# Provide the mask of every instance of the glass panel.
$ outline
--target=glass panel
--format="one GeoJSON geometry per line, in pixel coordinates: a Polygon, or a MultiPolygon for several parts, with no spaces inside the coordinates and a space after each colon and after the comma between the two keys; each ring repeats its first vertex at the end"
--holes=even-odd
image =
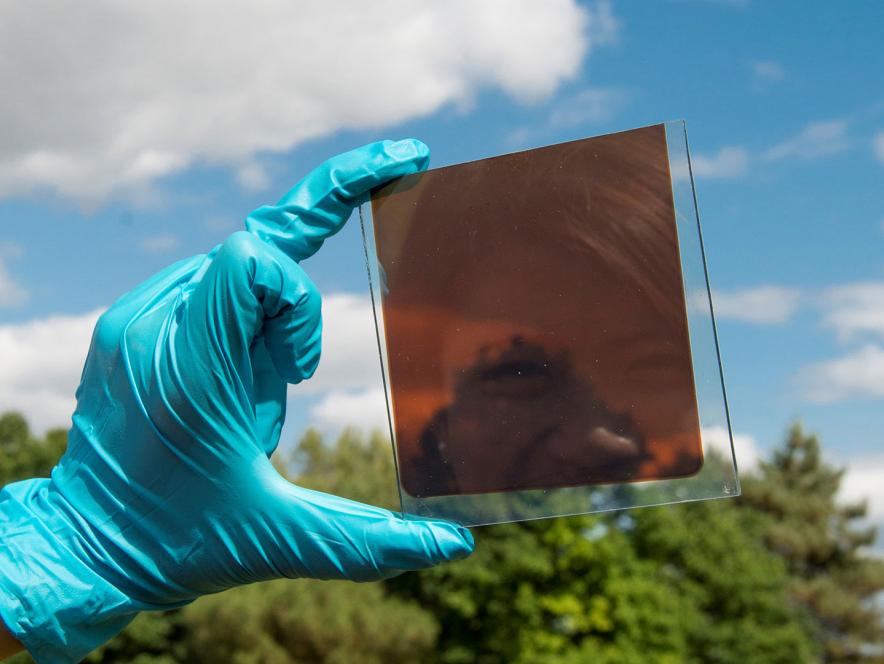
{"type": "Polygon", "coordinates": [[[375,191],[361,213],[403,512],[453,519],[471,525],[737,494],[738,490],[683,123],[669,123],[436,169],[397,180],[375,191]]]}

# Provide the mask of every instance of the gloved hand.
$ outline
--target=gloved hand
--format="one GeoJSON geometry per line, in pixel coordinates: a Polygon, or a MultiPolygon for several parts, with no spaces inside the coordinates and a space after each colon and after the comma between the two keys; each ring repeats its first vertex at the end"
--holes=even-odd
{"type": "Polygon", "coordinates": [[[422,143],[408,140],[372,144],[329,160],[296,185],[276,206],[263,206],[248,216],[246,227],[211,252],[179,262],[120,298],[98,321],[79,388],[68,449],[50,478],[11,483],[0,492],[0,618],[39,662],[75,662],[120,630],[141,610],[179,607],[204,594],[275,577],[367,580],[378,579],[468,555],[474,545],[469,531],[448,522],[405,520],[388,511],[292,485],[278,474],[267,457],[276,447],[284,417],[286,384],[310,378],[320,358],[320,294],[297,263],[315,253],[327,237],[337,232],[369,189],[390,179],[426,168],[429,150],[422,143]]]}

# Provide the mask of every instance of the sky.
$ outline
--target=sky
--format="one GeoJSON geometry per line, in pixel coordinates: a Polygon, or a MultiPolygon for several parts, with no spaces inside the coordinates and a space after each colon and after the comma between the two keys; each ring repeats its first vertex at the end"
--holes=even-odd
{"type": "MultiPolygon", "coordinates": [[[[868,497],[874,522],[884,525],[884,112],[884,2],[665,0],[658,2],[497,1],[288,3],[262,0],[219,11],[214,3],[194,0],[128,4],[87,2],[64,5],[34,0],[0,5],[0,330],[0,408],[25,411],[37,430],[67,425],[95,317],[120,295],[170,262],[208,250],[238,228],[250,209],[275,200],[324,158],[373,140],[413,136],[430,145],[434,167],[678,118],[687,125],[738,461],[745,470],[775,447],[795,420],[820,436],[828,460],[846,467],[844,498],[868,497]]],[[[314,379],[291,390],[284,445],[311,423],[332,434],[345,425],[384,426],[386,417],[358,218],[303,266],[323,292],[324,355],[314,379]]]]}

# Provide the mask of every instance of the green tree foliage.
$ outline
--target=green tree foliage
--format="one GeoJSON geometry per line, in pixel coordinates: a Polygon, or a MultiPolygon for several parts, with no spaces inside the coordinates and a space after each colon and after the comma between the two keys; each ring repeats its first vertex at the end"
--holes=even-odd
{"type": "Polygon", "coordinates": [[[187,662],[187,651],[190,640],[182,619],[181,610],[165,612],[146,612],[139,614],[133,622],[121,633],[101,648],[90,654],[85,660],[90,663],[119,664],[176,664],[187,662]]]}
{"type": "Polygon", "coordinates": [[[48,432],[42,440],[34,437],[24,417],[15,411],[0,415],[0,486],[21,479],[33,477],[48,477],[50,471],[66,448],[67,432],[62,429],[54,429],[48,432]]]}
{"type": "Polygon", "coordinates": [[[640,557],[657,562],[670,578],[669,584],[682,596],[690,598],[695,612],[684,625],[692,662],[806,662],[816,660],[817,646],[812,642],[805,615],[788,601],[788,580],[784,564],[778,557],[765,549],[753,515],[728,501],[708,501],[688,505],[668,506],[635,512],[632,544],[640,557]]]}
{"type": "Polygon", "coordinates": [[[186,662],[212,664],[223,662],[234,664],[308,664],[320,662],[326,664],[383,664],[389,662],[423,662],[430,658],[439,627],[433,617],[409,600],[390,598],[380,584],[361,584],[299,580],[256,584],[202,599],[183,610],[183,619],[189,634],[186,662]]]}
{"type": "MultiPolygon", "coordinates": [[[[818,441],[796,429],[757,478],[745,480],[745,499],[641,509],[618,514],[574,517],[476,528],[477,551],[467,560],[376,584],[286,580],[248,586],[201,599],[178,611],[142,614],[120,635],[88,658],[91,663],[152,664],[231,662],[238,664],[381,662],[560,664],[653,662],[668,663],[852,661],[870,661],[882,624],[868,600],[882,589],[880,560],[863,553],[873,534],[854,525],[864,512],[862,505],[838,505],[835,498],[842,474],[821,462],[818,441]]],[[[314,430],[308,430],[291,456],[273,459],[279,471],[305,486],[388,507],[399,505],[389,441],[379,433],[366,438],[348,429],[331,446],[314,430]]],[[[33,436],[20,415],[0,416],[0,483],[47,473],[64,447],[65,432],[56,430],[41,440],[33,436]]]]}
{"type": "Polygon", "coordinates": [[[311,428],[305,433],[291,456],[282,463],[283,474],[294,479],[301,486],[392,509],[398,509],[399,503],[392,451],[389,439],[376,430],[366,440],[356,429],[345,429],[333,445],[327,445],[318,431],[311,428]]]}
{"type": "MultiPolygon", "coordinates": [[[[468,560],[392,580],[387,584],[399,597],[418,600],[442,625],[436,652],[440,662],[530,662],[564,664],[583,662],[790,662],[814,660],[814,647],[801,614],[787,601],[787,573],[781,561],[764,547],[750,514],[729,501],[646,509],[616,516],[587,516],[476,528],[477,550],[468,560]]],[[[334,446],[324,445],[317,431],[307,432],[288,467],[304,485],[375,503],[396,500],[389,441],[375,434],[367,445],[353,431],[345,431],[334,446]]]]}
{"type": "Polygon", "coordinates": [[[659,575],[656,566],[638,558],[630,548],[627,532],[609,527],[607,518],[576,517],[523,524],[507,524],[477,530],[477,551],[465,562],[399,578],[390,584],[407,596],[418,596],[443,625],[438,651],[441,662],[536,662],[541,663],[686,661],[687,646],[681,624],[690,608],[659,575]]]}
{"type": "Polygon", "coordinates": [[[867,514],[865,503],[839,504],[836,499],[844,472],[823,462],[819,440],[796,424],[789,431],[784,446],[774,453],[772,461],[762,464],[759,475],[744,482],[743,503],[765,516],[763,534],[768,547],[784,561],[792,578],[791,591],[793,596],[812,616],[818,640],[823,644],[825,662],[881,661],[884,657],[884,630],[880,605],[874,602],[884,590],[884,560],[868,555],[867,547],[875,541],[875,529],[861,527],[856,523],[867,514]]]}
{"type": "Polygon", "coordinates": [[[180,610],[163,613],[142,613],[127,629],[89,657],[88,662],[112,664],[342,664],[357,661],[361,664],[380,664],[388,662],[422,662],[431,659],[439,627],[434,618],[410,600],[390,597],[382,585],[308,580],[280,580],[246,586],[202,598],[180,610]]]}
{"type": "Polygon", "coordinates": [[[491,527],[477,530],[477,553],[465,562],[403,577],[390,583],[407,596],[419,597],[423,607],[431,610],[443,625],[439,647],[442,662],[532,662],[563,664],[586,662],[801,662],[814,660],[814,647],[800,615],[787,601],[785,567],[747,530],[739,512],[727,504],[650,508],[617,517],[579,517],[491,527]]]}

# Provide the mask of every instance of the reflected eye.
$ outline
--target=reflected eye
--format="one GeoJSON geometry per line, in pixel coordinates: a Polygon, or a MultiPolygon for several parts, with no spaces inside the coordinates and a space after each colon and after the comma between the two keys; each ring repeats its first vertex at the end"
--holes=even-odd
{"type": "Polygon", "coordinates": [[[548,365],[529,361],[512,361],[510,362],[502,363],[484,370],[480,376],[480,380],[487,381],[497,380],[503,378],[546,378],[550,376],[550,371],[548,365]]]}
{"type": "Polygon", "coordinates": [[[499,396],[520,397],[536,396],[553,388],[551,371],[548,364],[522,360],[505,362],[488,367],[479,374],[478,381],[483,392],[499,396]]]}

